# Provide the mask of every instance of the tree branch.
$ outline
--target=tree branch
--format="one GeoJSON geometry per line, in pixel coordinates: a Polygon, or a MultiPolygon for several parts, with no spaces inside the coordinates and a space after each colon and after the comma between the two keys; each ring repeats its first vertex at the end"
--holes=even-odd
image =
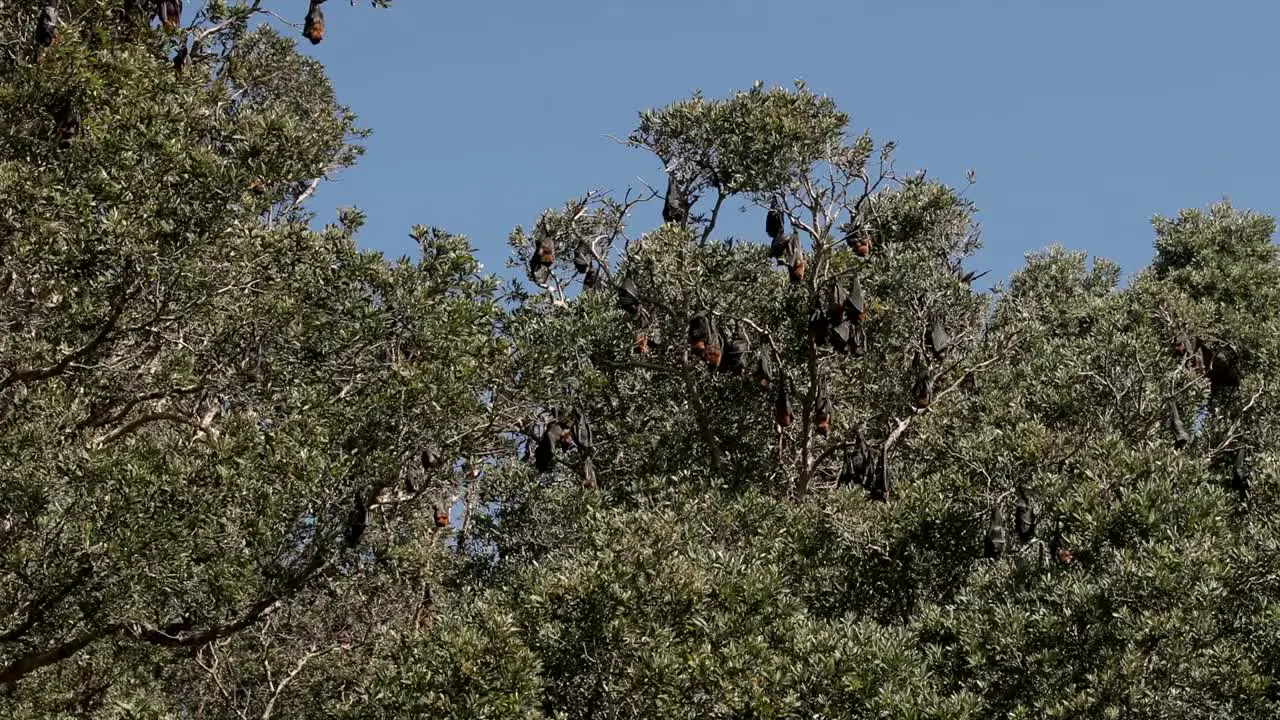
{"type": "Polygon", "coordinates": [[[70,579],[42,598],[34,600],[27,605],[25,619],[15,627],[0,635],[0,642],[11,642],[20,639],[36,625],[44,619],[50,609],[62,601],[77,587],[87,579],[92,572],[92,566],[86,563],[75,572],[70,579]]]}
{"type": "Polygon", "coordinates": [[[164,412],[155,412],[139,416],[123,426],[102,435],[92,441],[93,447],[99,447],[127,435],[152,422],[169,421],[187,425],[207,433],[210,431],[210,427],[193,418],[176,413],[164,412]]]}
{"type": "Polygon", "coordinates": [[[46,651],[22,656],[0,671],[0,686],[13,683],[42,668],[70,658],[91,644],[120,630],[123,625],[116,623],[85,633],[46,651]]]}
{"type": "Polygon", "coordinates": [[[276,703],[283,691],[299,674],[308,662],[314,658],[332,651],[335,648],[331,648],[324,650],[312,651],[302,657],[294,669],[285,677],[280,682],[274,689],[272,696],[266,705],[262,714],[259,720],[270,720],[274,711],[276,703]]]}
{"type": "MultiPolygon", "coordinates": [[[[63,373],[73,363],[89,355],[104,344],[115,328],[132,294],[127,290],[122,290],[119,296],[103,322],[99,331],[93,338],[52,365],[42,368],[27,370],[14,370],[0,384],[0,392],[18,382],[35,382],[47,379],[63,373]]],[[[126,277],[121,285],[129,285],[131,273],[126,272],[126,277]]]]}
{"type": "Polygon", "coordinates": [[[711,455],[710,460],[713,471],[718,474],[722,468],[720,447],[712,428],[711,423],[696,387],[687,354],[682,361],[682,375],[698,427],[704,441],[707,445],[711,455]]]}
{"type": "Polygon", "coordinates": [[[717,198],[713,208],[711,216],[708,223],[704,229],[699,243],[705,245],[710,235],[716,226],[721,208],[726,196],[718,187],[717,189],[717,198]]]}

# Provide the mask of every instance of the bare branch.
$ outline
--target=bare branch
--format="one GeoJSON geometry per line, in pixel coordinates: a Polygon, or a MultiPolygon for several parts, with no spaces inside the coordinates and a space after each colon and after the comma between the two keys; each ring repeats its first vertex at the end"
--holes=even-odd
{"type": "Polygon", "coordinates": [[[188,425],[200,431],[211,434],[212,428],[195,418],[173,412],[154,412],[137,417],[128,423],[91,441],[92,447],[99,447],[132,433],[144,426],[153,422],[168,421],[188,425]]]}
{"type": "Polygon", "coordinates": [[[313,650],[302,657],[294,669],[280,681],[266,705],[259,720],[270,720],[274,711],[276,703],[284,690],[299,674],[310,660],[314,658],[332,651],[337,648],[330,648],[323,650],[313,650]]]}
{"type": "Polygon", "coordinates": [[[717,223],[719,214],[726,196],[723,192],[717,189],[717,198],[712,211],[711,217],[703,231],[700,241],[701,244],[705,244],[717,223]]]}

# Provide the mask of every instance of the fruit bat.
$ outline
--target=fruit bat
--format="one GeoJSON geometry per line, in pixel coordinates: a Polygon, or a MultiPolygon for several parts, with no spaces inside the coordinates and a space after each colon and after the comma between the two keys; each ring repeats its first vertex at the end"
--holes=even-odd
{"type": "Polygon", "coordinates": [[[583,488],[593,490],[598,488],[598,482],[592,458],[588,456],[583,459],[582,467],[583,479],[583,488]]]}
{"type": "Polygon", "coordinates": [[[442,528],[448,526],[450,518],[448,506],[443,502],[437,502],[434,508],[434,523],[437,528],[442,528]]]}
{"type": "Polygon", "coordinates": [[[1024,487],[1019,489],[1015,507],[1015,528],[1019,541],[1024,544],[1030,541],[1035,535],[1039,519],[1034,503],[1027,494],[1024,487]]]}
{"type": "Polygon", "coordinates": [[[345,536],[346,545],[350,548],[355,548],[359,542],[367,526],[367,509],[358,489],[353,492],[353,505],[348,515],[345,536]]]}
{"type": "Polygon", "coordinates": [[[702,355],[705,349],[708,340],[711,334],[711,324],[707,315],[703,312],[699,312],[692,317],[689,322],[688,339],[690,349],[698,355],[702,355]]]}
{"type": "Polygon", "coordinates": [[[1183,333],[1177,333],[1170,342],[1171,349],[1177,357],[1183,357],[1189,353],[1194,346],[1194,343],[1190,337],[1183,333]]]}
{"type": "Polygon", "coordinates": [[[427,447],[421,453],[421,462],[424,472],[430,472],[439,466],[441,461],[440,453],[434,447],[427,447]]]}
{"type": "Polygon", "coordinates": [[[556,441],[559,447],[563,450],[567,451],[573,448],[574,444],[574,440],[570,424],[567,419],[560,425],[561,429],[560,434],[556,441]]]}
{"type": "Polygon", "coordinates": [[[817,399],[815,415],[815,425],[818,433],[824,437],[829,434],[834,414],[834,404],[831,398],[824,388],[822,389],[817,399]]]}
{"type": "Polygon", "coordinates": [[[778,236],[771,238],[769,253],[769,258],[777,260],[781,262],[788,252],[790,245],[790,238],[780,233],[778,236]]]}
{"type": "Polygon", "coordinates": [[[535,466],[539,472],[544,473],[550,472],[554,466],[554,450],[556,442],[562,434],[562,430],[558,422],[552,421],[546,428],[540,438],[534,454],[535,466]]]}
{"type": "Polygon", "coordinates": [[[1236,451],[1232,467],[1231,478],[1231,488],[1242,497],[1247,497],[1252,488],[1252,480],[1249,475],[1246,463],[1246,452],[1244,447],[1240,447],[1236,451]]]}
{"type": "Polygon", "coordinates": [[[536,253],[530,256],[528,264],[528,275],[530,279],[539,284],[545,284],[550,275],[550,269],[541,263],[539,255],[536,253]]]}
{"type": "Polygon", "coordinates": [[[940,318],[935,316],[931,321],[925,337],[926,346],[935,359],[941,360],[950,345],[951,340],[942,323],[940,318]]]}
{"type": "Polygon", "coordinates": [[[57,41],[57,31],[58,13],[56,7],[52,5],[46,5],[42,9],[36,25],[35,40],[39,48],[46,48],[51,46],[57,41]]]}
{"type": "Polygon", "coordinates": [[[179,27],[181,15],[183,10],[183,4],[182,0],[158,0],[157,14],[163,26],[170,30],[174,30],[179,27]]]}
{"type": "Polygon", "coordinates": [[[593,442],[592,429],[586,416],[581,410],[575,409],[573,413],[574,419],[572,433],[574,443],[585,453],[590,454],[594,447],[593,442]]]}
{"type": "Polygon", "coordinates": [[[868,342],[865,329],[862,325],[853,325],[849,346],[849,354],[854,357],[861,357],[866,353],[868,346],[868,342]]]}
{"type": "Polygon", "coordinates": [[[323,40],[325,31],[325,17],[318,3],[313,2],[310,6],[307,14],[304,20],[304,26],[303,35],[314,45],[318,44],[323,40]]]}
{"type": "Polygon", "coordinates": [[[599,285],[599,272],[594,268],[588,268],[583,277],[582,282],[584,289],[596,289],[599,285]]]}
{"type": "Polygon", "coordinates": [[[770,388],[773,382],[775,373],[772,358],[766,349],[762,348],[760,352],[757,354],[755,371],[760,383],[761,388],[766,390],[770,388]]]}
{"type": "Polygon", "coordinates": [[[834,350],[841,353],[845,353],[849,351],[854,332],[854,327],[846,320],[831,327],[829,334],[829,341],[834,350]]]}
{"type": "Polygon", "coordinates": [[[843,457],[842,466],[837,482],[838,487],[867,486],[868,467],[870,458],[860,434],[855,436],[855,441],[845,448],[843,457]]]}
{"type": "Polygon", "coordinates": [[[1205,375],[1210,381],[1211,391],[1218,392],[1227,388],[1238,387],[1240,380],[1239,371],[1229,349],[1221,347],[1216,349],[1206,347],[1201,350],[1205,375]]]}
{"type": "Polygon", "coordinates": [[[985,271],[978,273],[975,271],[968,271],[960,275],[960,282],[970,285],[976,280],[988,274],[990,271],[985,271]]]}
{"type": "Polygon", "coordinates": [[[785,380],[778,383],[775,401],[775,423],[782,428],[786,428],[791,425],[793,416],[791,403],[785,380]]]}
{"type": "Polygon", "coordinates": [[[724,355],[720,365],[720,369],[734,374],[739,374],[745,370],[750,349],[750,342],[744,334],[737,332],[727,344],[724,355]]]}
{"type": "Polygon", "coordinates": [[[768,237],[775,240],[782,236],[784,229],[784,216],[776,197],[771,202],[770,208],[766,216],[765,230],[768,237]]]}
{"type": "Polygon", "coordinates": [[[434,623],[435,616],[434,607],[434,599],[431,586],[427,585],[424,589],[423,595],[418,612],[416,616],[416,622],[418,626],[423,629],[430,628],[434,623]]]}
{"type": "Polygon", "coordinates": [[[1169,428],[1174,437],[1173,441],[1175,449],[1180,449],[1186,446],[1190,441],[1190,437],[1181,420],[1177,405],[1175,400],[1170,399],[1168,403],[1169,413],[1169,428]]]}
{"type": "Polygon", "coordinates": [[[554,240],[549,237],[544,237],[538,241],[537,250],[538,261],[544,266],[549,267],[553,264],[555,257],[555,247],[554,240]]]}
{"type": "Polygon", "coordinates": [[[65,150],[69,148],[72,140],[79,132],[82,124],[81,116],[74,102],[68,98],[59,103],[55,118],[58,125],[59,148],[65,150]]]}
{"type": "Polygon", "coordinates": [[[590,258],[584,248],[580,247],[575,250],[573,258],[573,262],[576,272],[581,273],[586,273],[590,266],[590,258]]]}
{"type": "Polygon", "coordinates": [[[845,315],[856,324],[864,322],[866,318],[866,302],[858,276],[855,275],[852,279],[845,301],[845,315]]]}
{"type": "Polygon", "coordinates": [[[792,284],[799,284],[804,280],[806,269],[806,261],[802,252],[796,252],[787,264],[789,279],[792,284]]]}
{"type": "Polygon", "coordinates": [[[870,499],[874,501],[885,502],[889,501],[892,493],[892,478],[887,456],[887,451],[882,450],[878,461],[869,483],[870,499]]]}
{"type": "Polygon", "coordinates": [[[188,45],[184,41],[182,46],[179,49],[175,55],[173,62],[175,73],[181,74],[189,55],[188,45]]]}
{"type": "Polygon", "coordinates": [[[783,263],[787,267],[791,283],[799,283],[804,279],[806,267],[805,257],[797,234],[793,232],[789,239],[783,263]]]}
{"type": "Polygon", "coordinates": [[[926,370],[921,368],[917,376],[913,389],[913,399],[916,407],[920,409],[927,408],[931,403],[933,399],[933,380],[926,370]]]}
{"type": "Polygon", "coordinates": [[[673,176],[669,176],[668,185],[662,215],[664,222],[678,224],[686,222],[688,218],[690,202],[675,180],[673,176]]]}
{"type": "Polygon", "coordinates": [[[723,353],[723,341],[722,337],[714,323],[711,323],[710,332],[706,342],[703,357],[706,362],[713,368],[718,368],[721,362],[723,353]]]}
{"type": "Polygon", "coordinates": [[[864,224],[856,218],[841,226],[842,230],[848,228],[842,239],[851,249],[853,247],[857,239],[864,232],[864,224]]]}
{"type": "Polygon", "coordinates": [[[1007,541],[1002,510],[997,506],[992,511],[984,540],[983,557],[989,559],[997,559],[1003,554],[1006,547],[1007,541]]]}
{"type": "Polygon", "coordinates": [[[837,283],[833,283],[828,294],[828,306],[827,313],[832,323],[837,324],[843,321],[848,299],[848,293],[837,283]]]}
{"type": "Polygon", "coordinates": [[[647,354],[649,350],[649,338],[645,333],[637,335],[633,344],[633,350],[639,354],[647,354]]]}
{"type": "Polygon", "coordinates": [[[845,238],[848,245],[858,257],[865,258],[869,256],[872,248],[872,236],[869,228],[857,228],[845,238]]]}
{"type": "Polygon", "coordinates": [[[618,293],[618,306],[624,311],[633,316],[638,315],[640,308],[640,303],[637,285],[632,278],[629,277],[624,279],[619,286],[618,293]]]}
{"type": "Polygon", "coordinates": [[[822,346],[828,344],[829,323],[827,318],[820,308],[814,308],[811,313],[808,327],[810,336],[815,345],[822,346]]]}

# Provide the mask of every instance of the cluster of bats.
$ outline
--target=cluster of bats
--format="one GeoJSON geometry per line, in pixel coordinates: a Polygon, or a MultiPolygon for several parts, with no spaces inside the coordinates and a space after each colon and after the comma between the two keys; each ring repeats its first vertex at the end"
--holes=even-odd
{"type": "MultiPolygon", "coordinates": [[[[1181,333],[1175,335],[1170,344],[1170,348],[1182,365],[1202,374],[1209,382],[1211,395],[1219,396],[1239,386],[1241,379],[1239,358],[1231,346],[1219,340],[1194,338],[1181,333]]],[[[1246,449],[1242,443],[1234,446],[1230,475],[1230,487],[1242,498],[1247,496],[1253,487],[1246,461],[1246,449]]],[[[1168,427],[1176,449],[1181,449],[1190,443],[1191,438],[1182,421],[1175,400],[1170,398],[1168,405],[1169,420],[1168,427]]]]}
{"type": "MultiPolygon", "coordinates": [[[[1015,504],[1014,523],[1017,540],[1023,544],[1027,544],[1035,537],[1039,521],[1039,515],[1034,503],[1028,495],[1024,487],[1020,486],[1017,491],[1017,498],[1015,504]]],[[[998,559],[1008,550],[1009,540],[1002,508],[996,504],[990,515],[983,548],[983,557],[989,559],[998,559]]],[[[1060,559],[1064,559],[1063,553],[1055,547],[1055,553],[1060,559]]],[[[1056,537],[1055,545],[1060,543],[1060,538],[1056,537]]]]}
{"type": "MultiPolygon", "coordinates": [[[[379,493],[363,491],[357,487],[352,492],[351,506],[347,515],[343,537],[345,545],[351,549],[356,548],[367,529],[369,507],[379,493]]],[[[441,453],[433,447],[428,447],[420,452],[420,461],[424,473],[429,474],[442,466],[443,458],[441,453]]],[[[439,500],[433,507],[433,521],[436,528],[445,528],[450,522],[448,503],[439,500]]],[[[417,491],[406,477],[410,492],[417,491]]]]}
{"type": "MultiPolygon", "coordinates": [[[[169,31],[179,30],[184,4],[183,0],[130,0],[126,6],[127,12],[134,17],[143,16],[151,20],[158,20],[161,26],[169,31]]],[[[56,5],[50,4],[43,7],[38,17],[34,36],[36,57],[43,49],[54,46],[58,40],[57,28],[59,17],[56,5]]],[[[323,41],[325,30],[325,16],[320,6],[327,0],[308,0],[308,11],[304,18],[303,35],[314,45],[323,41]]],[[[187,49],[185,42],[174,62],[179,71],[187,56],[187,49]]]]}
{"type": "MultiPolygon", "coordinates": [[[[689,321],[688,346],[690,353],[715,370],[740,375],[753,370],[762,388],[773,393],[775,422],[780,429],[790,427],[794,419],[789,378],[777,371],[777,361],[767,350],[753,351],[750,336],[738,326],[725,333],[711,314],[698,310],[689,321]]],[[[835,281],[821,291],[809,318],[809,334],[813,344],[857,357],[867,351],[867,300],[856,273],[845,286],[835,281]]],[[[888,501],[893,487],[886,451],[874,452],[859,431],[845,447],[837,487],[864,486],[873,500],[888,501]]],[[[933,403],[935,375],[929,366],[942,360],[954,343],[940,315],[934,312],[927,320],[922,339],[925,353],[916,352],[912,365],[914,378],[911,399],[918,411],[926,409],[933,403]]],[[[1224,343],[1198,342],[1181,335],[1173,344],[1178,353],[1200,367],[1215,393],[1240,384],[1236,355],[1224,343]]],[[[767,210],[764,229],[770,240],[769,257],[785,267],[793,284],[805,279],[806,262],[797,231],[786,232],[786,218],[776,198],[767,210]]],[[[551,422],[539,442],[535,460],[541,472],[550,471],[556,446],[568,449],[573,443],[570,422],[551,422]]],[[[1017,541],[1024,544],[1035,538],[1039,517],[1033,501],[1020,485],[1014,509],[1014,531],[1017,541]]],[[[984,558],[999,558],[1010,545],[1004,511],[998,506],[992,509],[984,542],[984,558]]],[[[666,224],[688,222],[693,201],[674,179],[670,178],[661,217],[666,224]]],[[[617,287],[618,308],[645,326],[649,315],[633,277],[624,277],[617,287]]],[[[842,228],[845,243],[859,258],[870,258],[874,234],[868,224],[855,219],[842,228]]],[[[814,427],[821,436],[830,434],[835,406],[824,383],[815,394],[814,427]]],[[[546,276],[555,257],[555,242],[544,236],[530,259],[531,274],[546,276]]],[[[580,248],[574,255],[575,270],[584,274],[584,288],[598,287],[599,279],[590,256],[580,248]]],[[[1170,401],[1170,426],[1178,449],[1191,441],[1174,404],[1170,401]]],[[[1232,474],[1233,485],[1246,489],[1243,448],[1236,451],[1232,474]]],[[[650,341],[647,331],[636,335],[635,351],[647,353],[650,341]]],[[[1060,547],[1051,548],[1061,562],[1071,562],[1070,553],[1060,547]]],[[[971,272],[961,278],[968,283],[978,276],[971,272]]],[[[1061,546],[1060,532],[1054,536],[1054,545],[1061,546]]]]}
{"type": "MultiPolygon", "coordinates": [[[[1241,380],[1238,357],[1230,346],[1220,341],[1196,339],[1179,333],[1170,341],[1171,350],[1180,362],[1203,374],[1210,384],[1211,394],[1220,394],[1238,386],[1241,380]]],[[[1014,513],[1014,527],[1018,542],[1025,544],[1034,539],[1040,519],[1033,500],[1029,497],[1024,487],[1019,486],[1014,513]]],[[[998,505],[992,510],[984,542],[984,558],[1000,558],[1008,548],[1009,540],[1002,509],[998,505]]],[[[1252,484],[1246,462],[1246,449],[1241,445],[1231,451],[1230,485],[1242,497],[1247,496],[1252,484]]],[[[1168,402],[1168,427],[1175,449],[1182,449],[1190,443],[1191,438],[1180,416],[1176,402],[1171,398],[1168,402]]],[[[1071,554],[1062,545],[1062,533],[1060,527],[1051,540],[1050,551],[1061,563],[1068,564],[1073,561],[1071,554]]]]}
{"type": "MultiPolygon", "coordinates": [[[[125,9],[135,17],[144,16],[151,20],[157,20],[165,30],[174,31],[179,29],[183,10],[183,0],[130,0],[125,9]]],[[[43,6],[38,16],[34,36],[34,60],[40,60],[43,51],[56,45],[59,40],[59,13],[55,3],[43,6]]],[[[65,150],[81,129],[82,117],[75,103],[68,98],[55,104],[52,113],[56,124],[59,148],[65,150]]],[[[303,35],[314,45],[324,40],[325,18],[320,6],[327,0],[309,0],[309,8],[304,20],[303,35]]],[[[192,50],[184,41],[173,59],[173,65],[176,72],[181,73],[192,50]]]]}
{"type": "MultiPolygon", "coordinates": [[[[538,238],[534,250],[529,259],[528,268],[529,276],[540,284],[546,283],[556,256],[556,246],[554,238],[541,227],[537,233],[538,238]]],[[[584,275],[582,281],[584,289],[594,289],[600,285],[600,275],[592,254],[584,242],[575,248],[572,260],[576,273],[584,275]]]]}
{"type": "Polygon", "coordinates": [[[582,471],[584,488],[593,489],[597,487],[597,480],[592,458],[595,448],[591,426],[584,412],[576,408],[566,417],[553,417],[538,436],[538,440],[532,451],[532,459],[538,473],[549,473],[554,468],[556,451],[568,451],[576,447],[582,455],[582,471]]]}

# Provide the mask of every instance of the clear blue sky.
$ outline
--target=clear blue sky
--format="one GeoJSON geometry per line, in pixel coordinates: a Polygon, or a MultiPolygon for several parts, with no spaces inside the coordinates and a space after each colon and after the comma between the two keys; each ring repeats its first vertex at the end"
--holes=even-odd
{"type": "MultiPolygon", "coordinates": [[[[302,47],[327,65],[341,98],[375,133],[359,166],[321,188],[310,204],[326,222],[337,206],[356,205],[370,215],[361,243],[396,256],[413,251],[406,231],[417,222],[469,236],[488,270],[502,271],[508,231],[591,187],[623,188],[640,176],[662,182],[657,158],[613,143],[605,134],[626,137],[642,108],[666,105],[697,88],[716,98],[757,81],[788,85],[798,77],[851,113],[855,132],[868,127],[878,140],[897,140],[899,169],[928,168],[930,176],[961,186],[970,167],[979,179],[968,195],[980,206],[985,246],[972,266],[993,271],[985,280],[1002,279],[1023,263],[1023,254],[1056,243],[1114,259],[1130,274],[1151,260],[1151,217],[1229,197],[1238,207],[1277,212],[1280,110],[1275,78],[1280,5],[1272,2],[1147,0],[1065,2],[904,2],[651,0],[644,3],[611,1],[461,2],[398,0],[391,11],[327,2],[328,32],[323,45],[302,47]]],[[[725,232],[760,234],[761,217],[731,213],[725,232]]],[[[660,221],[656,202],[632,220],[648,227],[660,221]]]]}

